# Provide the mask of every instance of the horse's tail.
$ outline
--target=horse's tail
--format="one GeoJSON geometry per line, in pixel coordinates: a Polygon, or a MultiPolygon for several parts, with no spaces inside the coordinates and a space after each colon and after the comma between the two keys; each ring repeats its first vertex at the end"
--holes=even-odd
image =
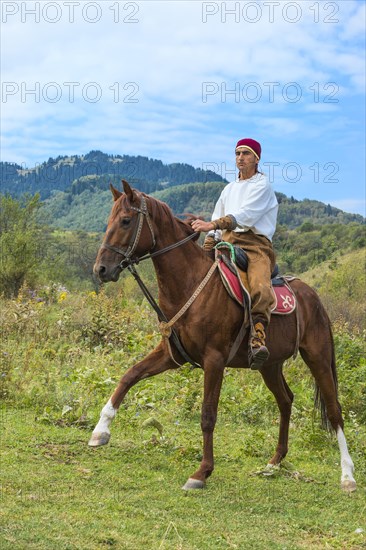
{"type": "MultiPolygon", "coordinates": [[[[328,431],[332,431],[333,427],[330,422],[327,414],[325,402],[321,393],[319,386],[315,383],[314,407],[320,411],[321,415],[321,424],[322,428],[328,431]]],[[[338,379],[337,374],[335,352],[333,335],[330,321],[327,315],[328,321],[329,331],[332,357],[331,358],[331,371],[334,383],[337,402],[338,400],[338,379]]]]}

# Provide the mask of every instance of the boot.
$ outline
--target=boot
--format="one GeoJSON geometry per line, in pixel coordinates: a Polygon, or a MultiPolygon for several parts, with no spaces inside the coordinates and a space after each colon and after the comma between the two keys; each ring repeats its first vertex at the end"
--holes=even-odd
{"type": "Polygon", "coordinates": [[[254,321],[254,328],[250,339],[250,343],[248,352],[249,358],[249,363],[251,370],[257,370],[261,368],[261,367],[269,357],[269,352],[265,344],[265,340],[266,336],[265,331],[265,324],[261,321],[254,321]]]}

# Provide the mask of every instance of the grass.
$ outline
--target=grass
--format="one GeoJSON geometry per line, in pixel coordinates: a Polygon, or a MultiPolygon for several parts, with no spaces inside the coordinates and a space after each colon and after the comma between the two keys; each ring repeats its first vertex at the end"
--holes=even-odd
{"type": "MultiPolygon", "coordinates": [[[[0,542],[1,549],[93,549],[98,548],[145,549],[290,549],[317,548],[357,549],[366,544],[366,492],[359,474],[360,487],[357,492],[350,495],[341,492],[339,485],[340,470],[338,449],[334,439],[322,436],[322,446],[314,444],[320,436],[316,427],[307,422],[307,430],[313,434],[313,443],[304,445],[305,429],[292,433],[289,460],[281,471],[270,479],[256,473],[264,466],[274,448],[277,435],[276,422],[258,427],[231,418],[225,414],[219,420],[216,432],[216,469],[205,490],[186,493],[180,487],[194,470],[201,454],[201,438],[197,415],[178,423],[169,412],[161,412],[158,417],[164,428],[163,437],[146,422],[149,412],[128,421],[122,410],[114,423],[110,445],[97,449],[87,448],[88,431],[73,427],[52,425],[37,421],[31,410],[3,408],[1,429],[2,467],[1,522],[3,527],[0,542]]],[[[361,456],[355,454],[356,472],[364,469],[361,456]]]]}
{"type": "Polygon", "coordinates": [[[87,443],[102,407],[125,369],[143,357],[158,339],[155,316],[144,303],[133,303],[126,294],[67,293],[56,290],[38,302],[24,294],[17,300],[1,301],[2,343],[0,377],[0,397],[4,400],[0,410],[1,476],[0,549],[75,550],[112,548],[133,550],[208,549],[356,549],[366,547],[366,405],[366,370],[363,333],[339,324],[334,327],[341,401],[346,424],[346,436],[356,468],[357,492],[348,496],[340,490],[339,452],[335,438],[320,430],[312,409],[313,384],[307,368],[299,359],[286,365],[286,378],[295,395],[290,434],[290,451],[283,468],[267,478],[260,472],[274,452],[278,431],[278,412],[273,397],[265,387],[258,373],[230,370],[226,371],[220,399],[218,424],[215,433],[216,468],[204,491],[185,493],[180,488],[197,467],[201,457],[200,409],[202,396],[202,371],[184,368],[141,382],[128,393],[113,425],[111,445],[96,449],[88,448],[87,443]]]}

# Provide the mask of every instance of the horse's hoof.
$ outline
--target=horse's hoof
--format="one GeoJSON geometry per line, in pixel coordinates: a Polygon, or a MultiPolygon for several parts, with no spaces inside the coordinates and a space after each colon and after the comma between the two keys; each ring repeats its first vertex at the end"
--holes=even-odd
{"type": "Polygon", "coordinates": [[[110,436],[110,434],[106,432],[103,432],[99,433],[92,433],[91,439],[89,440],[88,445],[91,447],[95,447],[105,445],[109,442],[110,436]]]}
{"type": "Polygon", "coordinates": [[[352,492],[356,491],[356,482],[353,480],[345,480],[341,482],[341,489],[344,491],[349,493],[352,492]]]}
{"type": "Polygon", "coordinates": [[[205,483],[203,481],[192,478],[189,478],[185,484],[182,488],[183,490],[202,489],[205,487],[205,483]]]}
{"type": "Polygon", "coordinates": [[[276,474],[280,469],[280,464],[276,464],[268,463],[263,470],[262,473],[265,476],[272,476],[276,474]]]}

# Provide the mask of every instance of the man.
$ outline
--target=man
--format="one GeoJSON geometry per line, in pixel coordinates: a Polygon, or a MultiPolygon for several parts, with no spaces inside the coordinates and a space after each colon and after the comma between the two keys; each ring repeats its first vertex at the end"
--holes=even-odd
{"type": "Polygon", "coordinates": [[[261,155],[261,145],[253,139],[247,138],[238,141],[235,149],[236,165],[239,170],[238,179],[228,184],[223,190],[217,202],[210,223],[198,219],[191,223],[195,232],[208,231],[205,241],[204,248],[208,250],[212,249],[216,242],[215,237],[220,230],[222,240],[241,247],[246,251],[248,258],[248,281],[252,304],[253,329],[249,344],[249,357],[250,367],[255,370],[260,368],[269,357],[269,353],[265,344],[266,332],[270,319],[271,311],[274,305],[274,300],[271,290],[270,277],[275,265],[275,258],[272,245],[272,238],[276,228],[278,204],[275,194],[266,176],[258,170],[258,165],[261,155]]]}

